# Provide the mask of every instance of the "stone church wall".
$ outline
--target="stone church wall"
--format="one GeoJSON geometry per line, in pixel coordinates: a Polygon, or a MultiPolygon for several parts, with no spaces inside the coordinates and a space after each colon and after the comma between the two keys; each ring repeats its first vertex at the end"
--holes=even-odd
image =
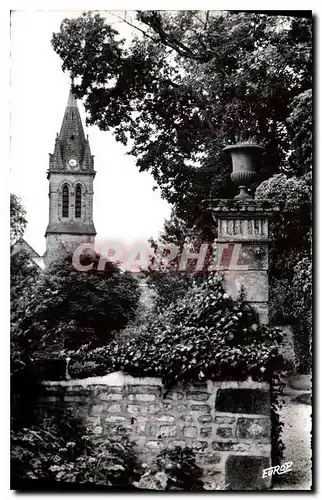
{"type": "Polygon", "coordinates": [[[46,263],[49,264],[53,260],[60,258],[66,257],[67,253],[73,253],[78,246],[83,243],[88,242],[94,244],[95,240],[94,236],[84,236],[68,234],[48,234],[47,237],[47,242],[46,263]]]}
{"type": "Polygon", "coordinates": [[[136,443],[136,447],[140,460],[153,467],[154,460],[161,449],[187,446],[195,451],[198,463],[204,470],[204,480],[206,484],[230,485],[230,489],[260,489],[269,487],[270,478],[262,479],[262,470],[271,465],[271,441],[270,396],[269,385],[264,382],[255,382],[250,379],[243,382],[232,381],[200,382],[188,385],[179,385],[169,390],[165,389],[160,378],[135,378],[118,371],[104,377],[79,380],[53,381],[45,381],[46,395],[39,401],[40,409],[46,412],[57,411],[57,405],[69,408],[84,421],[101,441],[108,433],[110,424],[120,424],[126,427],[132,440],[136,443]]]}

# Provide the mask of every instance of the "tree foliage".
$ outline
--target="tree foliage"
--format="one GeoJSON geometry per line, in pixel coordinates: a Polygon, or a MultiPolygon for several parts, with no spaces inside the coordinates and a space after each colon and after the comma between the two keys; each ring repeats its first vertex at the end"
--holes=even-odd
{"type": "MultiPolygon", "coordinates": [[[[127,45],[102,17],[88,13],[77,19],[64,20],[59,33],[53,35],[52,44],[63,63],[63,69],[71,72],[76,77],[74,91],[78,97],[84,99],[88,123],[97,125],[101,130],[112,130],[117,140],[129,147],[128,152],[135,156],[138,170],[151,172],[164,198],[174,206],[174,211],[165,229],[164,240],[181,242],[188,240],[196,242],[213,241],[216,231],[203,202],[207,198],[231,198],[235,192],[229,176],[228,159],[222,153],[223,147],[236,141],[252,139],[267,147],[262,162],[258,167],[257,197],[267,197],[284,202],[282,216],[273,222],[271,234],[273,241],[270,275],[273,321],[296,323],[290,290],[296,274],[295,267],[303,258],[310,258],[311,230],[312,106],[312,19],[254,13],[202,11],[151,11],[137,11],[137,34],[127,45]]],[[[174,280],[169,285],[175,294],[174,280]]]]}
{"type": "Polygon", "coordinates": [[[278,324],[288,323],[293,326],[295,341],[295,351],[298,362],[298,370],[307,372],[311,364],[310,340],[312,333],[312,183],[312,176],[309,172],[299,177],[289,177],[284,174],[279,174],[264,182],[257,189],[256,194],[258,198],[269,198],[281,202],[281,212],[275,216],[270,225],[270,234],[272,241],[270,252],[270,308],[272,321],[278,324]]]}
{"type": "Polygon", "coordinates": [[[98,271],[99,255],[84,257],[82,264],[94,263],[92,270],[84,272],[77,271],[70,260],[59,259],[46,268],[37,281],[28,291],[25,307],[17,311],[16,333],[24,342],[24,348],[32,352],[39,351],[48,354],[52,351],[58,352],[62,349],[76,349],[88,341],[97,346],[110,340],[113,331],[121,331],[129,321],[134,318],[140,295],[137,280],[128,273],[122,273],[118,267],[110,262],[106,263],[104,270],[98,271]]]}
{"type": "Polygon", "coordinates": [[[20,198],[14,194],[10,194],[10,240],[12,245],[16,241],[23,236],[27,223],[26,215],[26,211],[23,206],[20,198]]]}
{"type": "Polygon", "coordinates": [[[302,170],[300,144],[302,131],[300,118],[306,110],[312,85],[312,20],[250,13],[183,11],[138,11],[136,24],[138,32],[128,47],[102,17],[88,13],[77,19],[64,19],[59,33],[53,34],[53,47],[62,59],[64,70],[68,70],[76,77],[75,92],[79,98],[84,98],[89,124],[97,124],[101,130],[114,130],[116,139],[131,146],[130,153],[135,156],[140,171],[150,171],[165,198],[177,208],[178,214],[192,225],[200,218],[201,200],[210,197],[230,197],[233,193],[226,160],[221,151],[224,146],[237,140],[255,138],[267,147],[263,166],[259,170],[259,182],[284,169],[296,174],[302,170]],[[287,158],[295,147],[295,158],[290,165],[287,158]]]}

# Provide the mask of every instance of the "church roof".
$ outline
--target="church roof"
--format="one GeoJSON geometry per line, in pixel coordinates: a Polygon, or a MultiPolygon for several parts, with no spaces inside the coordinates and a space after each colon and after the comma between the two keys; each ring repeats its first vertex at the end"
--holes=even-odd
{"type": "Polygon", "coordinates": [[[77,101],[71,89],[69,95],[69,96],[67,104],[67,108],[70,107],[78,108],[77,101]]]}
{"type": "Polygon", "coordinates": [[[41,257],[21,236],[21,238],[11,245],[11,253],[14,253],[21,250],[25,250],[30,256],[32,258],[41,258],[41,257]]]}
{"type": "Polygon", "coordinates": [[[76,140],[82,142],[86,141],[84,132],[81,118],[76,98],[72,92],[70,91],[67,104],[64,115],[59,137],[61,141],[69,140],[73,135],[76,140]]]}
{"type": "Polygon", "coordinates": [[[96,231],[93,222],[87,223],[73,221],[64,222],[54,223],[52,222],[48,224],[46,231],[46,235],[49,233],[70,234],[81,235],[91,235],[96,236],[96,231]]]}
{"type": "Polygon", "coordinates": [[[70,90],[67,103],[64,114],[60,131],[56,138],[55,146],[53,154],[50,154],[49,165],[49,172],[57,172],[68,171],[70,158],[75,158],[82,171],[87,172],[94,172],[94,166],[93,157],[91,153],[88,139],[85,135],[81,117],[76,98],[71,89],[70,90]]]}

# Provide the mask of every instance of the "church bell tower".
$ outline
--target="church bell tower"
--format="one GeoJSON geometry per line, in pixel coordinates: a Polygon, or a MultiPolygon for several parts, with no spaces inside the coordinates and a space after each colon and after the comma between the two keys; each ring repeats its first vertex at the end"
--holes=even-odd
{"type": "Polygon", "coordinates": [[[80,244],[86,242],[94,243],[96,233],[93,221],[93,183],[95,175],[93,157],[90,148],[88,138],[85,137],[82,123],[76,99],[71,90],[68,100],[60,132],[56,137],[54,151],[49,157],[49,168],[47,172],[47,178],[49,182],[49,222],[45,233],[46,241],[46,251],[44,256],[46,264],[73,251],[80,244]]]}

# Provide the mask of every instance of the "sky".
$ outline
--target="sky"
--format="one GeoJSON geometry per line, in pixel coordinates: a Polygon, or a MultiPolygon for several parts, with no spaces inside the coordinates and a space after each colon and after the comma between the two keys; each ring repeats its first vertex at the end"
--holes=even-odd
{"type": "MultiPolygon", "coordinates": [[[[45,252],[45,232],[48,221],[49,208],[47,171],[49,159],[49,153],[53,153],[55,136],[59,132],[68,98],[70,83],[69,75],[61,70],[61,60],[51,46],[50,40],[53,32],[57,32],[63,19],[67,17],[78,17],[83,11],[12,11],[11,22],[11,59],[10,112],[11,116],[10,161],[10,191],[20,196],[27,213],[28,225],[23,238],[41,255],[45,252]]],[[[140,173],[135,164],[135,158],[126,155],[126,148],[114,139],[112,132],[101,132],[96,126],[85,127],[85,114],[82,104],[78,102],[85,131],[88,135],[97,173],[94,182],[94,211],[93,216],[97,233],[96,242],[115,240],[131,245],[137,241],[145,241],[152,235],[155,239],[163,227],[164,219],[169,217],[171,208],[167,202],[161,199],[159,190],[152,190],[156,183],[148,172],[140,173]]],[[[123,37],[130,38],[133,30],[114,16],[106,12],[104,14],[123,37]]],[[[114,14],[125,15],[123,11],[114,14]]]]}

